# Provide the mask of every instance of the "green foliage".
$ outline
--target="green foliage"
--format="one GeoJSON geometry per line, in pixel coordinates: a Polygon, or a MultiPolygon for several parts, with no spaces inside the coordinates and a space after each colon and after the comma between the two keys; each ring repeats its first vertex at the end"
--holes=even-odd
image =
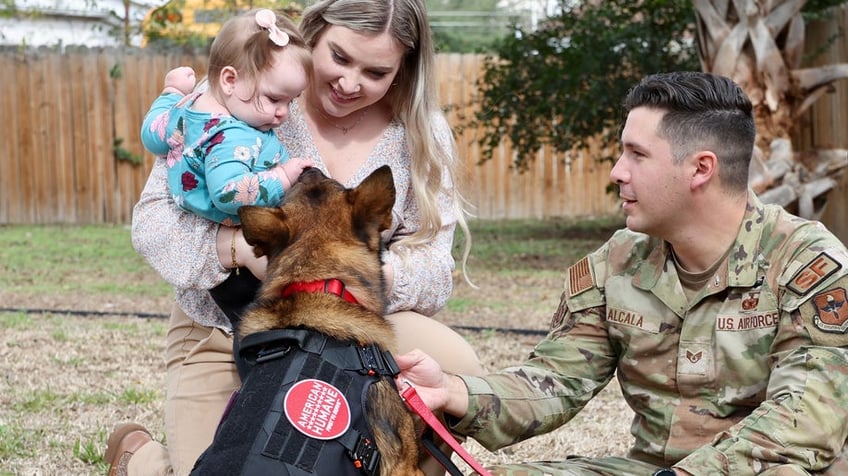
{"type": "Polygon", "coordinates": [[[802,9],[802,13],[806,21],[814,19],[821,19],[827,16],[826,10],[830,9],[832,7],[842,5],[848,3],[846,0],[807,0],[802,9]]]}
{"type": "Polygon", "coordinates": [[[507,14],[498,9],[498,0],[427,0],[429,19],[436,51],[442,53],[468,53],[491,52],[495,44],[504,37],[512,33],[517,14],[513,15],[507,14]]]}
{"type": "MultiPolygon", "coordinates": [[[[214,33],[203,28],[193,27],[184,23],[183,11],[186,6],[184,0],[172,0],[157,8],[152,11],[142,26],[146,46],[160,50],[168,50],[180,46],[197,49],[206,48],[211,41],[210,37],[214,33]]],[[[221,11],[218,23],[225,20],[226,16],[221,11]]]]}
{"type": "MultiPolygon", "coordinates": [[[[826,21],[835,12],[829,11],[834,7],[848,3],[846,0],[816,0],[812,1],[807,1],[802,9],[802,14],[805,22],[818,21],[826,21]]],[[[806,62],[813,62],[822,55],[827,53],[835,45],[844,38],[845,34],[841,29],[826,39],[821,45],[811,51],[808,49],[804,56],[806,62]]]]}
{"type": "Polygon", "coordinates": [[[8,313],[0,313],[0,328],[8,330],[22,330],[28,328],[32,323],[28,316],[26,314],[18,312],[12,312],[8,313]]]}
{"type": "Polygon", "coordinates": [[[562,14],[551,18],[536,32],[519,31],[519,36],[506,38],[496,46],[496,54],[486,58],[482,78],[478,81],[479,109],[472,118],[463,118],[460,126],[480,128],[481,162],[489,159],[504,139],[509,139],[516,152],[513,164],[518,170],[526,170],[541,147],[549,143],[558,152],[585,145],[590,138],[601,136],[608,141],[613,140],[622,119],[620,104],[630,87],[647,74],[662,71],[699,69],[699,65],[694,43],[694,11],[689,3],[676,0],[646,0],[642,2],[627,0],[609,0],[593,5],[586,2],[572,8],[564,5],[562,14]]]}
{"type": "Polygon", "coordinates": [[[120,63],[115,63],[109,71],[109,77],[112,79],[119,79],[123,77],[123,72],[120,63]]]}
{"type": "Polygon", "coordinates": [[[211,44],[211,39],[205,34],[188,32],[164,33],[153,32],[146,35],[146,42],[145,46],[150,49],[163,52],[177,51],[181,50],[189,54],[193,54],[199,52],[206,52],[211,44]]]}
{"type": "Polygon", "coordinates": [[[116,160],[121,161],[125,161],[137,166],[141,165],[143,162],[143,158],[140,154],[136,154],[128,150],[122,146],[124,139],[122,138],[115,138],[113,141],[113,154],[116,160]]]}
{"type": "Polygon", "coordinates": [[[0,18],[12,18],[17,14],[18,10],[15,0],[0,0],[0,18]]]}
{"type": "Polygon", "coordinates": [[[295,1],[277,0],[211,0],[200,2],[186,2],[186,0],[171,0],[152,11],[141,27],[145,46],[160,51],[169,51],[180,47],[188,51],[203,51],[208,49],[212,40],[224,22],[243,11],[252,8],[269,8],[282,10],[293,19],[298,19],[303,7],[295,1]]]}
{"type": "Polygon", "coordinates": [[[11,407],[17,411],[29,413],[40,412],[50,409],[56,409],[62,396],[50,389],[43,389],[34,391],[23,396],[21,400],[11,402],[11,407]]]}

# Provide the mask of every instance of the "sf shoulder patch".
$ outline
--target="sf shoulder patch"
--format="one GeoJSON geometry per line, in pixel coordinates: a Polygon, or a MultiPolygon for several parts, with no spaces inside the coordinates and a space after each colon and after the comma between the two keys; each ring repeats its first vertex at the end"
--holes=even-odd
{"type": "Polygon", "coordinates": [[[826,252],[821,252],[811,261],[797,272],[791,279],[787,285],[788,288],[800,296],[804,295],[817,284],[837,271],[842,267],[840,263],[832,258],[826,252]]]}
{"type": "Polygon", "coordinates": [[[584,257],[568,269],[568,282],[571,297],[577,295],[595,286],[592,268],[588,257],[584,257]]]}

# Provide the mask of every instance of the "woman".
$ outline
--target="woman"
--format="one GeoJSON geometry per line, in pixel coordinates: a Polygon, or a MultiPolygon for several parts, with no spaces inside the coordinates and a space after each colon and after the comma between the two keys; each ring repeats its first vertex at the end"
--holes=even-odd
{"type": "MultiPolygon", "coordinates": [[[[422,0],[324,0],[305,10],[300,29],[313,51],[313,69],[308,89],[290,105],[290,118],[277,132],[292,156],[310,158],[317,167],[346,186],[354,186],[382,164],[391,165],[397,190],[393,226],[383,237],[388,246],[385,257],[390,319],[396,328],[400,353],[417,347],[434,356],[449,372],[480,374],[483,370],[473,350],[459,335],[429,317],[443,308],[451,292],[454,261],[450,253],[456,224],[464,230],[467,251],[469,234],[464,220],[454,170],[457,164],[452,134],[439,108],[434,75],[434,52],[424,4],[422,0]]],[[[207,291],[218,286],[215,293],[233,317],[245,300],[222,301],[237,289],[244,289],[239,295],[251,297],[255,288],[231,277],[233,268],[245,267],[261,279],[266,262],[255,258],[239,230],[218,225],[179,210],[168,195],[164,162],[158,158],[133,215],[133,245],[176,290],[176,298],[167,338],[167,391],[165,427],[168,449],[153,440],[143,426],[130,424],[120,425],[110,437],[111,474],[187,474],[199,454],[210,444],[221,413],[231,394],[240,384],[233,358],[231,324],[207,291]]],[[[430,464],[427,471],[440,472],[430,464]]]]}

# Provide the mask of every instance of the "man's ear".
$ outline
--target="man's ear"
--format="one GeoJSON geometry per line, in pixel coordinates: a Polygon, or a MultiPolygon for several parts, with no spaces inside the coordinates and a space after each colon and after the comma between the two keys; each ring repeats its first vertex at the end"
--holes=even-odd
{"type": "Polygon", "coordinates": [[[693,164],[692,175],[690,183],[690,187],[693,189],[699,188],[718,177],[718,172],[719,164],[717,156],[711,151],[700,151],[692,158],[693,164]]]}

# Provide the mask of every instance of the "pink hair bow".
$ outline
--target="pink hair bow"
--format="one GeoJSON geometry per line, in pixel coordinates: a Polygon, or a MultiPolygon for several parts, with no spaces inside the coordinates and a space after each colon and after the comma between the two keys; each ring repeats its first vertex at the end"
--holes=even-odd
{"type": "Polygon", "coordinates": [[[276,45],[281,47],[286,46],[289,42],[289,35],[278,28],[276,24],[276,16],[273,11],[267,9],[263,9],[256,12],[255,16],[255,20],[258,26],[268,30],[270,40],[276,45]]]}

